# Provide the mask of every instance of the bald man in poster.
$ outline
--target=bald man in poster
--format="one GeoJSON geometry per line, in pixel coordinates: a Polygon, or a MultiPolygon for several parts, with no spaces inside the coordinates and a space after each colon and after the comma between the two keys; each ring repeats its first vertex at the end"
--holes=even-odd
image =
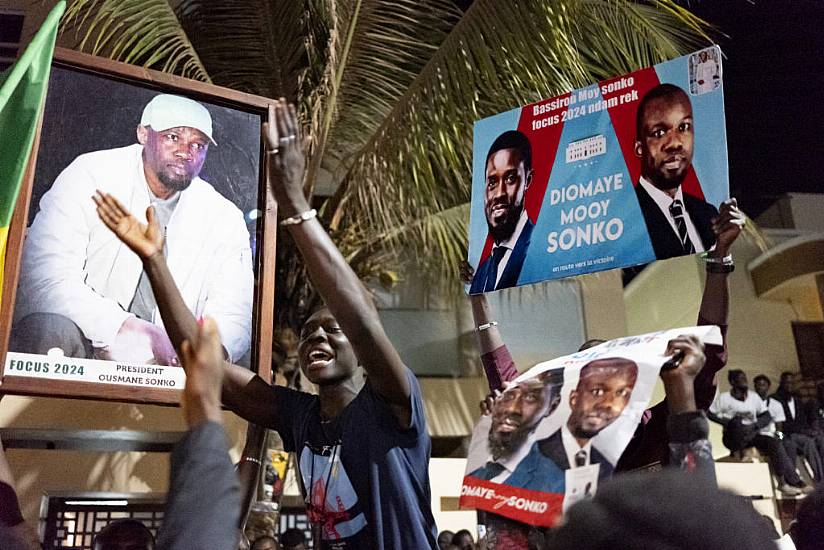
{"type": "Polygon", "coordinates": [[[635,189],[657,260],[661,259],[707,251],[715,244],[715,237],[712,227],[712,221],[718,214],[718,210],[707,202],[683,192],[681,186],[692,165],[694,149],[694,122],[691,102],[686,92],[673,84],[662,84],[650,90],[640,101],[636,117],[636,138],[634,144],[635,154],[641,159],[641,177],[635,189]]]}
{"type": "Polygon", "coordinates": [[[515,129],[503,133],[492,143],[486,158],[484,192],[484,211],[489,231],[494,243],[490,256],[481,262],[472,281],[470,293],[474,294],[511,287],[517,284],[530,242],[533,224],[528,217],[524,205],[524,196],[533,179],[532,150],[528,137],[515,129]]]}
{"type": "Polygon", "coordinates": [[[615,465],[594,447],[591,440],[620,416],[629,402],[637,379],[638,369],[636,362],[622,358],[605,358],[592,361],[581,369],[576,388],[570,392],[569,401],[571,410],[567,422],[549,437],[535,442],[528,456],[523,459],[512,475],[506,481],[507,485],[545,492],[563,493],[565,488],[564,470],[599,464],[598,477],[599,482],[612,474],[615,465]]]}

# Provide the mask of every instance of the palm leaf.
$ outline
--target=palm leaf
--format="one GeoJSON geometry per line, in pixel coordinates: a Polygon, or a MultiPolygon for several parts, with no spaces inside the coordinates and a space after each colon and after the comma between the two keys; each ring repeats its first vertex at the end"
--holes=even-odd
{"type": "Polygon", "coordinates": [[[325,2],[327,18],[330,23],[325,71],[310,111],[309,122],[311,145],[307,180],[307,195],[312,193],[314,183],[322,165],[334,170],[341,156],[361,148],[374,134],[375,130],[438,48],[460,15],[451,0],[336,0],[325,2]]]}
{"type": "MultiPolygon", "coordinates": [[[[472,122],[512,107],[542,99],[687,52],[708,41],[705,23],[669,0],[641,3],[628,0],[523,0],[503,4],[494,0],[477,0],[373,133],[372,138],[355,154],[325,216],[343,230],[391,236],[393,227],[404,227],[470,201],[472,122]]],[[[466,248],[435,239],[424,246],[419,242],[389,237],[386,243],[396,254],[424,263],[438,257],[443,280],[454,280],[454,267],[466,248]]]]}
{"type": "Polygon", "coordinates": [[[191,38],[192,44],[202,58],[214,82],[227,87],[271,98],[285,97],[293,102],[298,100],[299,79],[305,64],[304,40],[307,11],[302,1],[256,0],[181,0],[176,9],[183,27],[191,38]]]}
{"type": "Polygon", "coordinates": [[[80,38],[79,49],[95,55],[104,55],[112,59],[156,69],[207,82],[212,82],[197,52],[183,29],[174,11],[166,0],[71,0],[63,17],[61,32],[74,31],[80,38]]]}

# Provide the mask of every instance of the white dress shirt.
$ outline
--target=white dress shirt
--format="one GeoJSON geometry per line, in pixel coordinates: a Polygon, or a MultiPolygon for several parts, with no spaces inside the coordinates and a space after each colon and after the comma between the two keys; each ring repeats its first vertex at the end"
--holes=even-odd
{"type": "Polygon", "coordinates": [[[691,241],[696,252],[704,252],[705,250],[700,237],[695,226],[690,217],[685,205],[681,186],[679,185],[674,200],[670,195],[656,187],[642,176],[639,180],[640,183],[657,205],[668,221],[676,235],[680,238],[675,220],[670,212],[670,207],[675,199],[680,200],[683,206],[682,208],[684,220],[686,224],[688,237],[691,241]]]}
{"type": "Polygon", "coordinates": [[[576,438],[570,431],[566,423],[563,423],[561,430],[562,441],[569,465],[569,468],[578,468],[575,457],[578,452],[582,450],[586,452],[586,459],[583,466],[587,466],[590,465],[591,455],[591,449],[592,445],[591,440],[587,440],[587,442],[582,448],[579,444],[576,438]]]}
{"type": "MultiPolygon", "coordinates": [[[[54,313],[66,317],[76,324],[95,348],[110,348],[123,322],[133,315],[128,308],[134,297],[143,268],[142,262],[98,217],[91,197],[97,189],[112,194],[140,221],[145,223],[145,212],[151,199],[143,168],[141,144],[121,148],[91,152],[79,156],[62,171],[40,202],[40,208],[29,230],[24,246],[15,320],[36,312],[54,313]]],[[[241,210],[198,176],[180,194],[179,201],[168,223],[165,242],[168,267],[186,305],[196,317],[212,316],[231,361],[239,360],[250,347],[252,323],[254,277],[248,231],[241,210]]],[[[162,327],[159,311],[155,308],[151,321],[162,327]]]]}
{"type": "Polygon", "coordinates": [[[514,248],[527,221],[527,214],[525,210],[522,210],[519,220],[511,236],[506,240],[499,243],[495,243],[493,250],[500,246],[504,246],[507,250],[499,263],[496,275],[496,289],[499,282],[514,248]]]}

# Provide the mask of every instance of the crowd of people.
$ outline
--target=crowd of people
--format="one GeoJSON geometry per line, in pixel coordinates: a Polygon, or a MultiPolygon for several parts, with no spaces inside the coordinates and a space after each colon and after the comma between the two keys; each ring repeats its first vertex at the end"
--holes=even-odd
{"type": "MultiPolygon", "coordinates": [[[[598,454],[588,441],[620,415],[626,402],[612,397],[629,395],[638,370],[628,363],[591,364],[572,393],[570,420],[549,438],[537,439],[534,427],[559,404],[550,373],[540,388],[511,384],[518,371],[484,294],[471,295],[480,358],[489,381],[490,396],[483,409],[492,416],[489,438],[492,459],[477,472],[479,477],[527,483],[532,488],[542,471],[518,472],[530,455],[560,453],[557,462],[563,470],[598,462],[602,465],[597,494],[570,507],[561,526],[549,529],[528,526],[491,513],[482,514],[483,536],[478,542],[470,531],[438,533],[432,511],[428,467],[431,445],[419,384],[387,336],[370,295],[327,234],[303,194],[305,162],[301,132],[294,106],[280,101],[271,106],[264,132],[269,182],[283,221],[304,259],[310,279],[325,304],[308,317],[299,334],[298,361],[305,377],[318,387],[318,395],[269,384],[248,369],[232,364],[214,319],[195,317],[175,284],[164,255],[164,238],[152,206],[147,211],[148,224],[141,223],[112,195],[102,191],[93,197],[100,220],[139,257],[170,341],[187,375],[181,406],[189,431],[173,452],[165,520],[156,540],[139,521],[125,520],[112,523],[95,536],[94,549],[237,549],[246,498],[229,458],[221,411],[222,405],[257,426],[279,432],[286,450],[295,453],[298,476],[312,530],[310,541],[297,529],[251,541],[251,549],[345,549],[602,548],[776,548],[771,533],[749,502],[717,488],[707,418],[724,425],[724,443],[732,452],[754,446],[767,454],[786,495],[807,493],[790,534],[799,550],[813,548],[823,540],[824,490],[805,485],[796,472],[795,457],[800,454],[812,465],[816,483],[821,480],[824,451],[821,409],[797,398],[797,375],[783,373],[777,392],[769,396],[769,378],[757,377],[755,393],[749,390],[744,372],[729,370],[731,390],[716,396],[716,375],[726,365],[727,346],[707,344],[690,335],[671,339],[666,354],[678,358],[661,371],[666,398],[646,411],[628,447],[615,463],[598,454]],[[589,386],[602,385],[604,372],[620,374],[608,400],[589,386]],[[563,440],[579,447],[564,450],[563,440]],[[586,414],[599,410],[597,422],[586,414]]],[[[734,199],[723,203],[711,226],[715,239],[700,308],[698,325],[718,325],[726,335],[729,300],[727,259],[744,219],[734,199]]],[[[22,517],[7,464],[0,460],[0,549],[35,549],[37,539],[22,517]]],[[[464,283],[471,284],[473,272],[463,265],[464,283]]],[[[583,343],[580,350],[600,344],[597,340],[583,343]]]]}

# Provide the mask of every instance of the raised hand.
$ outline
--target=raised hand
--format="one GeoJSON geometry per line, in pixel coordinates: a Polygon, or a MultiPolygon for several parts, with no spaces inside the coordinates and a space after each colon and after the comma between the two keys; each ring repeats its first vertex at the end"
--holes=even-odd
{"type": "Polygon", "coordinates": [[[706,358],[704,352],[704,345],[700,339],[691,335],[681,335],[669,341],[666,350],[666,355],[681,356],[675,368],[663,369],[660,375],[664,383],[668,406],[671,414],[678,414],[697,410],[694,389],[694,380],[705,364],[706,358]]]}
{"type": "Polygon", "coordinates": [[[222,422],[221,411],[221,389],[224,372],[223,363],[223,351],[216,325],[211,318],[206,318],[199,327],[194,341],[185,340],[182,345],[182,359],[187,376],[182,402],[184,416],[190,428],[207,421],[222,422]]]}
{"type": "Polygon", "coordinates": [[[719,254],[726,255],[729,251],[730,247],[739,235],[746,221],[746,217],[737,206],[737,200],[733,197],[722,203],[720,208],[719,215],[713,219],[711,227],[716,237],[716,250],[719,254]]]}
{"type": "Polygon", "coordinates": [[[294,105],[288,103],[283,98],[268,107],[268,122],[263,124],[263,135],[266,146],[268,163],[267,168],[269,184],[281,210],[285,216],[291,216],[309,209],[304,193],[303,184],[306,162],[300,126],[294,105]]]}
{"type": "Polygon", "coordinates": [[[123,242],[142,259],[145,260],[161,252],[163,248],[164,237],[151,206],[145,211],[148,223],[144,224],[137,220],[119,201],[109,194],[98,190],[92,198],[97,206],[98,215],[105,225],[116,234],[119,239],[123,242]]]}
{"type": "Polygon", "coordinates": [[[465,260],[461,260],[459,264],[459,270],[461,282],[466,285],[470,285],[474,277],[475,271],[473,267],[465,260]]]}
{"type": "Polygon", "coordinates": [[[681,358],[676,368],[661,374],[663,378],[665,374],[683,376],[692,381],[698,374],[703,367],[706,359],[704,352],[704,345],[698,337],[691,335],[681,335],[676,338],[669,341],[666,350],[666,355],[680,354],[681,358]]]}

